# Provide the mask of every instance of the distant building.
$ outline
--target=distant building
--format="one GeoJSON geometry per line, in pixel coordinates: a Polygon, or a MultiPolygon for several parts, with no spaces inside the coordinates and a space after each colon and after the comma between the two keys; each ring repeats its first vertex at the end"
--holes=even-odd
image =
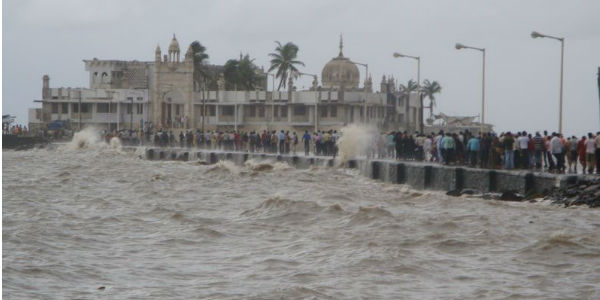
{"type": "Polygon", "coordinates": [[[203,92],[202,83],[194,81],[194,67],[191,46],[181,58],[178,40],[173,36],[166,54],[162,55],[161,46],[156,46],[154,62],[106,60],[84,60],[85,68],[89,73],[89,88],[51,88],[49,75],[43,76],[41,109],[31,109],[29,113],[30,128],[43,127],[56,120],[64,120],[74,129],[91,125],[110,130],[153,128],[224,130],[239,130],[288,129],[297,131],[338,129],[350,123],[367,123],[385,130],[419,130],[419,114],[422,110],[416,94],[404,95],[397,92],[394,80],[383,76],[379,92],[373,92],[372,76],[368,76],[359,88],[360,74],[357,65],[342,54],[343,45],[340,38],[339,54],[325,65],[322,71],[322,86],[318,86],[316,75],[311,88],[299,92],[291,81],[286,91],[266,91],[267,74],[262,71],[258,75],[264,79],[256,90],[246,91],[225,90],[222,66],[208,66],[218,79],[216,85],[203,92]]]}

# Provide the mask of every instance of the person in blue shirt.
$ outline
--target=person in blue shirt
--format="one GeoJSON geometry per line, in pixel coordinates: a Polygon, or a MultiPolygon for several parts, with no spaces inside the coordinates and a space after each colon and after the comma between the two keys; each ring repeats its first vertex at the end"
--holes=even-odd
{"type": "Polygon", "coordinates": [[[279,154],[284,154],[285,146],[285,134],[283,130],[282,129],[278,135],[279,147],[279,154]]]}
{"type": "Polygon", "coordinates": [[[479,136],[475,137],[475,136],[469,139],[467,143],[467,151],[469,152],[471,167],[475,167],[477,163],[477,155],[480,149],[480,140],[479,136]]]}
{"type": "Polygon", "coordinates": [[[307,130],[306,130],[302,138],[302,140],[304,143],[305,156],[307,156],[309,155],[310,143],[311,137],[307,130]]]}

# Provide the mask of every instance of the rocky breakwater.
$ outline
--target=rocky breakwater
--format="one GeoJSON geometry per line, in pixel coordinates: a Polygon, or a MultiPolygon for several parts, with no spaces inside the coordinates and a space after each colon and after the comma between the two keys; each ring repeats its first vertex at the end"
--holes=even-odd
{"type": "Polygon", "coordinates": [[[583,176],[563,187],[554,187],[545,198],[556,204],[561,204],[566,207],[570,206],[587,205],[590,207],[600,207],[600,177],[592,175],[587,176],[583,176]]]}
{"type": "Polygon", "coordinates": [[[582,176],[569,176],[562,180],[563,184],[551,188],[550,190],[539,193],[532,191],[525,195],[515,191],[491,192],[483,192],[472,189],[452,190],[447,192],[446,195],[458,197],[460,196],[471,197],[476,197],[489,200],[512,201],[523,201],[536,202],[544,200],[549,201],[554,204],[560,205],[564,205],[565,207],[586,205],[592,208],[596,208],[600,207],[600,177],[592,175],[582,176]]]}

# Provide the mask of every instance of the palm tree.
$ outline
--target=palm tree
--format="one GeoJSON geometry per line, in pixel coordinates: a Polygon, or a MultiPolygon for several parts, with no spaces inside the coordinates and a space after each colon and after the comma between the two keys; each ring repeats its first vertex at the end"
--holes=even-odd
{"type": "Polygon", "coordinates": [[[207,49],[199,41],[195,41],[191,44],[193,59],[193,63],[194,67],[193,76],[194,80],[198,85],[204,80],[205,84],[207,78],[209,75],[207,70],[205,66],[209,57],[209,55],[205,53],[207,49]]]}
{"type": "Polygon", "coordinates": [[[275,48],[275,52],[268,55],[271,57],[271,66],[268,71],[271,71],[277,69],[276,77],[281,79],[277,90],[279,90],[283,85],[284,89],[289,76],[296,77],[299,71],[298,70],[295,65],[300,65],[305,66],[303,62],[296,60],[298,50],[299,50],[298,46],[290,42],[289,42],[282,46],[280,42],[276,41],[278,46],[275,48]]]}
{"type": "Polygon", "coordinates": [[[426,79],[424,82],[423,88],[422,88],[424,96],[430,99],[430,105],[425,108],[430,108],[430,112],[429,117],[431,118],[433,113],[432,112],[433,106],[435,106],[435,94],[437,93],[441,93],[441,87],[437,81],[430,81],[426,79]]]}
{"type": "Polygon", "coordinates": [[[407,85],[401,84],[399,86],[399,91],[403,96],[407,96],[411,93],[410,92],[416,91],[418,87],[417,83],[413,80],[412,79],[407,82],[407,85]]]}
{"type": "Polygon", "coordinates": [[[197,86],[199,87],[201,82],[203,82],[202,99],[202,122],[201,129],[204,133],[204,128],[206,112],[206,98],[205,91],[207,83],[207,79],[209,76],[208,68],[207,70],[206,65],[209,56],[205,53],[206,49],[199,41],[195,41],[190,45],[192,52],[193,66],[194,92],[197,86]]]}
{"type": "Polygon", "coordinates": [[[410,93],[416,91],[418,88],[417,82],[416,82],[412,79],[408,81],[406,85],[402,84],[399,85],[399,89],[400,97],[404,99],[406,104],[404,105],[405,109],[404,116],[405,114],[405,127],[408,131],[409,127],[409,107],[410,93]]]}
{"type": "Polygon", "coordinates": [[[257,67],[254,63],[254,59],[250,59],[249,55],[247,54],[243,57],[240,53],[240,60],[232,59],[227,61],[224,67],[224,75],[226,82],[228,88],[250,90],[254,90],[259,80],[258,71],[257,67]]]}

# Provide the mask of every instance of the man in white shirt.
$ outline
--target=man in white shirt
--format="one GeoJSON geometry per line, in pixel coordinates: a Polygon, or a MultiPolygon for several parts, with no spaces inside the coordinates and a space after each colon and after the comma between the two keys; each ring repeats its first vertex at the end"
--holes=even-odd
{"type": "Polygon", "coordinates": [[[430,136],[426,136],[428,137],[424,140],[423,146],[425,158],[426,161],[431,161],[431,155],[432,143],[432,139],[430,136]]]}
{"type": "Polygon", "coordinates": [[[519,147],[520,155],[519,154],[520,162],[518,162],[519,166],[523,167],[524,168],[529,168],[529,159],[528,148],[529,138],[526,131],[523,131],[521,136],[517,139],[517,143],[519,147]]]}
{"type": "Polygon", "coordinates": [[[585,157],[588,169],[588,174],[592,174],[595,166],[595,159],[596,143],[594,137],[591,132],[589,133],[588,134],[588,138],[585,143],[586,155],[586,157],[585,157]]]}
{"type": "Polygon", "coordinates": [[[442,153],[442,147],[441,142],[444,136],[444,135],[443,131],[440,131],[438,135],[438,136],[435,137],[434,142],[434,143],[436,146],[437,162],[442,164],[444,163],[442,153]]]}
{"type": "Polygon", "coordinates": [[[554,133],[552,138],[550,141],[550,151],[552,155],[556,158],[557,163],[556,167],[558,171],[559,172],[565,171],[564,170],[564,165],[563,146],[561,140],[560,142],[559,134],[554,133]]]}

